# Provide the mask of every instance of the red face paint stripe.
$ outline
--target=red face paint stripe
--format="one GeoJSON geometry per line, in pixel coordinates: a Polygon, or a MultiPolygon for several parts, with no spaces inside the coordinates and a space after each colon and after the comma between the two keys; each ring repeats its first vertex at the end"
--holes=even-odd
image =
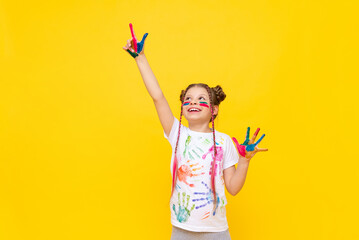
{"type": "Polygon", "coordinates": [[[209,108],[210,107],[206,104],[201,103],[198,105],[209,108]]]}

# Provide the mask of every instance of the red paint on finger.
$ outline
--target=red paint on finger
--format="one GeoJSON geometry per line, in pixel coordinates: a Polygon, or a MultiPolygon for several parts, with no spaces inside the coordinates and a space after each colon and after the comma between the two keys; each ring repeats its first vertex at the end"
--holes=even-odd
{"type": "Polygon", "coordinates": [[[137,42],[134,32],[132,24],[131,23],[129,24],[130,28],[133,41],[134,47],[135,52],[137,53],[137,42]]]}
{"type": "Polygon", "coordinates": [[[260,128],[257,128],[256,133],[255,131],[254,136],[257,136],[260,130],[260,128]]]}

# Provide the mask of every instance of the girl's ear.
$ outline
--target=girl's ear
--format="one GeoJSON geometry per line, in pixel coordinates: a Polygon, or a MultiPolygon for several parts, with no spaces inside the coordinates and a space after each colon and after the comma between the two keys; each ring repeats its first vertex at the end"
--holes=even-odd
{"type": "Polygon", "coordinates": [[[213,113],[214,115],[218,115],[219,107],[218,105],[214,105],[213,113]]]}

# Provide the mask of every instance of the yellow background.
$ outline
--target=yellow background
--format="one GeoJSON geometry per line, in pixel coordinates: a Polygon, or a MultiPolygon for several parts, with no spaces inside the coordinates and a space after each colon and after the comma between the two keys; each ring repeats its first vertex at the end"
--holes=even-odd
{"type": "Polygon", "coordinates": [[[358,185],[359,181],[358,134],[358,46],[357,1],[202,1],[6,1],[0,3],[0,240],[25,239],[169,239],[171,234],[170,213],[168,204],[171,188],[170,161],[171,147],[165,138],[152,101],[146,90],[134,60],[122,48],[131,36],[128,24],[132,22],[137,36],[140,40],[145,32],[149,33],[145,46],[145,53],[175,116],[179,119],[180,109],[179,94],[189,83],[204,82],[212,86],[221,85],[227,95],[215,124],[216,129],[243,141],[248,125],[253,130],[259,126],[266,136],[259,146],[269,148],[268,152],[258,154],[252,159],[244,187],[236,197],[227,194],[227,213],[232,239],[358,239],[358,185]]]}

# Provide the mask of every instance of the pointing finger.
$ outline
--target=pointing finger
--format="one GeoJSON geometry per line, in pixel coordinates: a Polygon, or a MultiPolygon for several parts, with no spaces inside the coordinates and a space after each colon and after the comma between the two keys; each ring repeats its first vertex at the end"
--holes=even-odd
{"type": "Polygon", "coordinates": [[[137,42],[133,28],[132,23],[130,23],[129,26],[130,28],[133,41],[134,49],[136,53],[137,51],[137,42]]]}

